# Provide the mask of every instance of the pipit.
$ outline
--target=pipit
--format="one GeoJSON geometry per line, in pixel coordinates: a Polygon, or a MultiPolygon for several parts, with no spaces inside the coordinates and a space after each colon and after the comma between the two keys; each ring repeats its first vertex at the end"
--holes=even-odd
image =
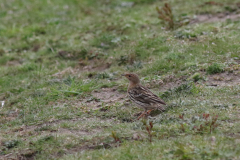
{"type": "Polygon", "coordinates": [[[129,98],[138,105],[138,107],[142,108],[145,110],[138,118],[138,120],[145,115],[149,114],[152,110],[157,109],[161,111],[163,111],[165,110],[164,105],[166,105],[166,103],[156,95],[153,93],[147,88],[141,85],[138,75],[137,75],[133,73],[130,73],[126,74],[122,74],[122,76],[125,76],[129,81],[129,83],[128,90],[127,90],[129,98]]]}

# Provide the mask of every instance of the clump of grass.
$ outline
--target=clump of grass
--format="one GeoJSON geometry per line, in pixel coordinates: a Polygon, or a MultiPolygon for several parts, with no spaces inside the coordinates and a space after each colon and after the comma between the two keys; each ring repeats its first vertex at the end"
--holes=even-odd
{"type": "Polygon", "coordinates": [[[55,130],[50,127],[51,126],[46,125],[44,126],[42,126],[38,128],[37,128],[33,130],[37,132],[46,131],[53,131],[55,130]]]}
{"type": "Polygon", "coordinates": [[[190,32],[182,31],[177,31],[174,33],[174,37],[178,39],[183,39],[188,38],[189,39],[193,38],[197,38],[197,35],[193,32],[194,33],[190,32]]]}
{"type": "Polygon", "coordinates": [[[194,116],[189,119],[187,118],[185,119],[183,114],[179,115],[179,120],[180,118],[179,124],[180,122],[180,128],[179,128],[181,132],[192,132],[196,134],[212,133],[219,125],[217,122],[218,116],[219,115],[212,115],[205,113],[203,113],[202,116],[194,116]],[[189,127],[192,126],[194,127],[189,127]],[[197,120],[198,118],[198,122],[197,120]]]}
{"type": "Polygon", "coordinates": [[[185,59],[185,58],[182,54],[178,53],[171,53],[169,54],[168,54],[165,58],[168,62],[181,59],[185,59]]]}
{"type": "Polygon", "coordinates": [[[105,34],[103,34],[99,36],[93,40],[92,45],[92,46],[104,49],[108,49],[113,48],[117,46],[117,42],[120,42],[121,40],[120,38],[115,36],[116,35],[105,34]]]}
{"type": "Polygon", "coordinates": [[[85,60],[100,59],[104,57],[104,56],[105,55],[100,52],[94,52],[85,48],[79,48],[81,49],[76,49],[62,50],[58,52],[58,55],[60,58],[72,60],[85,60]]]}
{"type": "Polygon", "coordinates": [[[46,141],[51,141],[52,140],[53,141],[54,140],[54,136],[50,135],[46,136],[45,136],[41,138],[36,142],[40,143],[44,143],[46,141]]]}
{"type": "Polygon", "coordinates": [[[141,69],[142,68],[143,68],[142,62],[140,61],[136,62],[135,62],[131,65],[127,65],[126,68],[127,66],[127,70],[132,71],[130,72],[141,69]]]}
{"type": "Polygon", "coordinates": [[[53,85],[50,88],[51,92],[48,92],[46,98],[46,99],[51,100],[49,99],[56,100],[60,98],[78,96],[82,95],[83,92],[89,92],[95,89],[96,89],[106,86],[104,87],[108,87],[110,85],[108,84],[104,85],[103,83],[99,82],[97,86],[93,84],[97,83],[96,82],[96,80],[87,80],[89,81],[78,80],[74,77],[68,76],[70,77],[65,78],[61,83],[53,85]]]}
{"type": "Polygon", "coordinates": [[[181,160],[185,160],[192,159],[191,149],[190,149],[188,145],[188,147],[183,144],[177,142],[176,145],[177,148],[174,152],[174,154],[177,158],[178,156],[181,160]]]}
{"type": "Polygon", "coordinates": [[[6,52],[2,49],[0,49],[0,56],[3,56],[5,53],[6,52]]]}
{"type": "Polygon", "coordinates": [[[180,128],[181,132],[186,132],[186,126],[185,128],[186,124],[181,122],[185,121],[184,120],[184,114],[180,114],[182,115],[179,115],[180,120],[181,118],[180,124],[180,128]]]}
{"type": "Polygon", "coordinates": [[[156,6],[156,9],[159,15],[158,14],[158,18],[162,20],[168,24],[168,28],[170,29],[174,29],[175,25],[173,17],[172,10],[169,4],[167,3],[166,2],[162,9],[161,11],[158,6],[157,8],[156,6]]]}
{"type": "Polygon", "coordinates": [[[213,74],[220,73],[224,71],[223,66],[217,63],[214,63],[207,68],[207,73],[209,74],[213,74]]]}
{"type": "Polygon", "coordinates": [[[14,147],[18,145],[19,143],[19,141],[17,140],[12,140],[4,142],[4,146],[9,149],[14,147]]]}
{"type": "Polygon", "coordinates": [[[122,57],[121,55],[119,59],[117,59],[118,63],[119,66],[124,65],[126,65],[128,62],[128,56],[124,55],[122,55],[122,57]]]}
{"type": "Polygon", "coordinates": [[[88,78],[103,79],[107,79],[112,80],[114,78],[114,74],[112,74],[105,72],[91,72],[88,74],[88,78]]]}
{"type": "Polygon", "coordinates": [[[135,5],[135,3],[141,5],[139,4],[143,5],[150,4],[156,1],[157,0],[131,0],[131,3],[132,1],[135,5]]]}
{"type": "Polygon", "coordinates": [[[194,82],[186,82],[188,83],[184,83],[176,87],[170,89],[164,92],[161,96],[163,98],[168,98],[175,95],[178,96],[186,94],[194,93],[198,91],[195,90],[197,90],[196,86],[192,83],[194,82]]]}
{"type": "Polygon", "coordinates": [[[181,20],[177,21],[174,19],[174,15],[173,15],[171,6],[167,3],[165,3],[163,7],[161,8],[163,9],[159,9],[159,7],[156,7],[156,9],[158,13],[158,18],[163,21],[165,25],[166,25],[168,29],[173,30],[189,23],[189,21],[181,20]]]}
{"type": "Polygon", "coordinates": [[[107,79],[111,77],[111,75],[105,72],[101,72],[103,73],[98,73],[96,76],[97,79],[107,79]]]}
{"type": "Polygon", "coordinates": [[[131,65],[134,64],[135,61],[137,57],[137,54],[131,54],[127,55],[121,55],[120,58],[119,58],[116,60],[119,66],[129,64],[131,65]]]}
{"type": "Polygon", "coordinates": [[[200,133],[201,134],[210,132],[208,133],[211,133],[216,129],[219,124],[216,123],[218,118],[218,115],[214,115],[210,117],[210,114],[207,114],[203,113],[202,118],[204,121],[205,122],[198,127],[194,126],[194,128],[193,128],[196,133],[200,133]]]}
{"type": "Polygon", "coordinates": [[[153,126],[153,122],[151,121],[150,120],[148,125],[145,118],[144,120],[143,118],[142,122],[145,127],[146,130],[149,138],[149,140],[148,138],[149,142],[152,142],[152,139],[155,132],[153,130],[152,132],[153,126]]]}
{"type": "Polygon", "coordinates": [[[197,72],[198,73],[193,74],[189,79],[190,80],[194,80],[192,81],[196,82],[202,79],[202,78],[201,74],[197,72]]]}
{"type": "Polygon", "coordinates": [[[114,139],[116,143],[121,143],[121,141],[119,137],[115,131],[112,131],[111,137],[114,138],[114,139]]]}

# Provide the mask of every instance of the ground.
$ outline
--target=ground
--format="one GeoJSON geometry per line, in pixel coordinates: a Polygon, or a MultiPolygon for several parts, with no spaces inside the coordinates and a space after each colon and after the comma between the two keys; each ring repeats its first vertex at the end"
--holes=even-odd
{"type": "Polygon", "coordinates": [[[153,0],[97,0],[49,0],[33,1],[1,0],[0,5],[0,102],[0,159],[131,159],[240,159],[240,53],[239,49],[240,35],[239,20],[240,6],[237,0],[194,1],[190,0],[171,0],[167,1],[153,0]],[[164,100],[167,104],[166,112],[154,111],[145,119],[137,120],[137,116],[143,111],[130,101],[126,94],[128,81],[120,75],[127,72],[134,72],[140,76],[142,84],[147,87],[164,100]],[[173,26],[169,24],[169,19],[159,19],[156,7],[162,10],[166,2],[171,8],[173,26]]]}

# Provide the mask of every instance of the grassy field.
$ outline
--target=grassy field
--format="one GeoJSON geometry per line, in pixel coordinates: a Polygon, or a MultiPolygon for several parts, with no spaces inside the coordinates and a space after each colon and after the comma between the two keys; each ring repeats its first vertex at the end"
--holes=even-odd
{"type": "Polygon", "coordinates": [[[139,159],[143,160],[156,159],[230,159],[235,160],[240,159],[240,30],[240,6],[238,0],[217,0],[213,1],[201,0],[196,1],[192,0],[82,0],[1,0],[0,5],[0,78],[0,112],[0,159],[97,159],[139,159]],[[137,116],[143,111],[130,102],[126,94],[128,81],[119,75],[128,72],[135,72],[141,77],[141,82],[168,103],[168,109],[162,113],[155,111],[146,119],[137,120],[137,116]],[[158,19],[158,13],[156,7],[162,8],[167,2],[172,9],[174,28],[170,29],[167,21],[158,19]]]}

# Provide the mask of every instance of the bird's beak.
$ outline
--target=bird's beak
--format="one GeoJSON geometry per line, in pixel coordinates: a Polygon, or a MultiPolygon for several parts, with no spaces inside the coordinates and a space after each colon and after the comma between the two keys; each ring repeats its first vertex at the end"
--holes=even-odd
{"type": "Polygon", "coordinates": [[[126,74],[121,74],[121,76],[126,76],[126,74]]]}

